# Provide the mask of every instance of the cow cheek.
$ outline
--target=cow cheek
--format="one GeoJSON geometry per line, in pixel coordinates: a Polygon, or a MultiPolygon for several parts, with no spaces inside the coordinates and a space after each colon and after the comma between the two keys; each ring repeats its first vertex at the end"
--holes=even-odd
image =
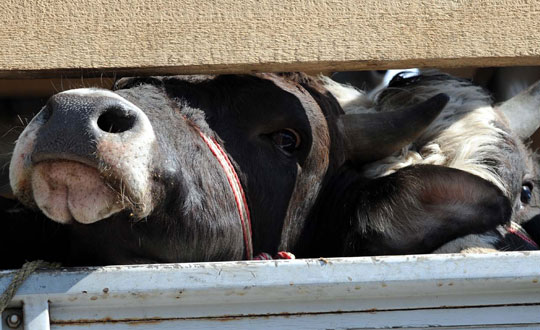
{"type": "Polygon", "coordinates": [[[156,138],[149,122],[144,122],[145,128],[140,134],[126,134],[122,137],[110,136],[99,141],[97,148],[97,154],[101,161],[100,172],[107,177],[107,180],[116,181],[115,184],[119,186],[120,193],[128,198],[123,202],[129,203],[133,214],[137,218],[142,218],[149,215],[152,211],[153,207],[151,180],[151,173],[150,169],[152,161],[152,151],[157,148],[156,138]]]}

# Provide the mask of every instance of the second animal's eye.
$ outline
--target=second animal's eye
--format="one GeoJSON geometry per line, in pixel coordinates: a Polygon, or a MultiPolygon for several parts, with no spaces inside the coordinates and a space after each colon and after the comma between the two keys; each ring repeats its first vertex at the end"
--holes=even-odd
{"type": "Polygon", "coordinates": [[[532,192],[533,188],[532,184],[526,183],[524,184],[523,185],[521,191],[521,195],[520,199],[522,203],[527,204],[529,204],[531,200],[532,196],[532,192]]]}
{"type": "Polygon", "coordinates": [[[293,153],[300,146],[301,142],[300,135],[295,131],[291,129],[282,129],[271,134],[271,137],[274,144],[288,153],[293,153]]]}

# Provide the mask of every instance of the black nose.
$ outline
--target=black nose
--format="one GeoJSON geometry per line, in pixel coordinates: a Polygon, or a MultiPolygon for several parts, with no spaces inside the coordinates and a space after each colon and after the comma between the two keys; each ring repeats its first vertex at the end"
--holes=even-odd
{"type": "Polygon", "coordinates": [[[94,89],[80,89],[57,94],[50,98],[46,105],[35,119],[41,124],[37,134],[36,142],[32,156],[33,163],[48,160],[72,160],[94,165],[98,159],[96,154],[97,146],[103,139],[115,138],[109,135],[125,135],[138,128],[141,111],[131,103],[109,91],[94,89]]]}
{"type": "Polygon", "coordinates": [[[97,124],[98,128],[105,132],[112,133],[121,133],[129,130],[133,128],[136,121],[136,117],[135,113],[131,112],[120,104],[110,104],[102,111],[97,120],[97,124]]]}

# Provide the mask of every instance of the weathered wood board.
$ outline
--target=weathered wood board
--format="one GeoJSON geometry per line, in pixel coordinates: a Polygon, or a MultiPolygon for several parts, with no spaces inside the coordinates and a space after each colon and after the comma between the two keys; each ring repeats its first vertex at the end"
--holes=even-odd
{"type": "Polygon", "coordinates": [[[120,0],[116,1],[94,0],[65,1],[61,0],[3,0],[0,7],[0,78],[63,76],[98,76],[104,73],[159,74],[270,71],[316,71],[385,68],[526,65],[540,65],[540,1],[496,0],[440,0],[389,0],[381,1],[359,0],[278,1],[270,0],[228,0],[208,1],[190,0],[172,1],[120,0]]]}

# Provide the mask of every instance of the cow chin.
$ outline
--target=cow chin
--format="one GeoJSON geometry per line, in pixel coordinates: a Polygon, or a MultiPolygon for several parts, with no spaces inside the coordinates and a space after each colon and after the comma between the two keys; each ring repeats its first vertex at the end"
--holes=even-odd
{"type": "Polygon", "coordinates": [[[36,164],[33,169],[31,177],[31,183],[34,201],[44,214],[53,220],[62,223],[70,223],[74,221],[85,224],[93,223],[106,218],[124,209],[124,207],[118,193],[111,189],[101,177],[97,169],[74,161],[49,161],[36,164]]]}

